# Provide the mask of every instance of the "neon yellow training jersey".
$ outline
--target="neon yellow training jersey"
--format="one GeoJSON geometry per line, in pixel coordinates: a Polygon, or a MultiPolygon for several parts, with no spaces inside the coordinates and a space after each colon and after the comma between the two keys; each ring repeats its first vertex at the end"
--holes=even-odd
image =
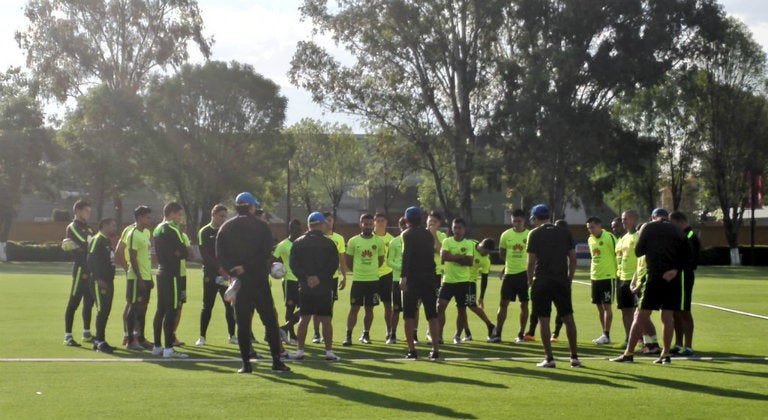
{"type": "MultiPolygon", "coordinates": [[[[390,242],[395,238],[388,232],[383,235],[377,235],[374,231],[374,236],[376,236],[383,241],[384,245],[385,255],[387,255],[387,251],[389,247],[390,242]]],[[[379,277],[386,275],[393,272],[393,269],[387,265],[386,260],[379,268],[378,273],[379,277]]]]}
{"type": "Polygon", "coordinates": [[[617,270],[615,249],[616,245],[616,239],[612,234],[603,229],[599,237],[590,234],[588,241],[591,256],[590,273],[590,280],[599,280],[614,279],[616,275],[617,270]]]}
{"type": "Polygon", "coordinates": [[[353,260],[353,281],[378,281],[379,278],[378,273],[379,264],[378,257],[385,257],[385,249],[383,241],[375,235],[369,238],[365,238],[358,234],[350,239],[347,244],[346,255],[352,256],[353,260]]]}
{"type": "Polygon", "coordinates": [[[285,272],[284,279],[288,281],[297,281],[296,277],[290,268],[289,258],[293,242],[288,238],[287,238],[279,242],[272,254],[273,257],[281,259],[284,267],[285,272]]]}
{"type": "Polygon", "coordinates": [[[499,247],[506,250],[505,266],[504,271],[506,275],[516,274],[527,271],[527,245],[529,230],[525,229],[520,232],[515,231],[513,227],[502,233],[499,243],[499,247]]]}
{"type": "Polygon", "coordinates": [[[616,247],[617,266],[618,278],[626,281],[631,280],[637,269],[638,264],[635,252],[635,247],[637,240],[637,232],[632,233],[627,233],[618,240],[616,247]]]}
{"type": "MultiPolygon", "coordinates": [[[[467,282],[473,280],[471,277],[473,273],[471,264],[467,266],[451,261],[446,261],[443,263],[444,267],[443,282],[450,283],[467,282]]],[[[442,251],[447,251],[454,255],[462,255],[474,257],[474,241],[467,238],[458,241],[453,237],[449,237],[442,241],[442,251]]]]}

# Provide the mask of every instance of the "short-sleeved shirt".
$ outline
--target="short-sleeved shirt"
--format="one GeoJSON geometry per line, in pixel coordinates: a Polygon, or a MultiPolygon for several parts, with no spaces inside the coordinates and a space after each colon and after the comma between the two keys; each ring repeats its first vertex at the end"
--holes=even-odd
{"type": "MultiPolygon", "coordinates": [[[[388,232],[383,235],[377,235],[374,231],[374,236],[376,236],[383,241],[385,250],[385,255],[387,255],[388,250],[390,242],[393,240],[393,236],[388,232]]],[[[379,268],[378,273],[380,278],[381,277],[388,274],[393,272],[393,270],[385,261],[379,268]]]]}
{"type": "Polygon", "coordinates": [[[471,280],[476,281],[481,274],[489,274],[491,265],[490,254],[485,255],[481,255],[475,248],[474,258],[472,268],[471,280]]]}
{"type": "Polygon", "coordinates": [[[398,281],[401,276],[402,260],[402,253],[403,249],[402,236],[397,236],[390,241],[388,248],[387,254],[386,263],[393,271],[393,281],[398,281]]]}
{"type": "Polygon", "coordinates": [[[626,281],[631,280],[638,267],[637,258],[634,250],[637,239],[637,232],[627,233],[620,238],[619,239],[616,246],[616,252],[618,268],[617,269],[619,279],[626,281]]]}
{"type": "Polygon", "coordinates": [[[529,230],[525,229],[520,232],[515,231],[513,227],[502,233],[499,243],[499,247],[506,250],[505,266],[504,270],[505,274],[516,274],[527,271],[527,245],[529,230]]]}
{"type": "Polygon", "coordinates": [[[375,235],[369,238],[365,238],[360,235],[356,235],[347,242],[346,255],[352,256],[353,260],[353,281],[378,281],[379,277],[378,273],[379,265],[378,257],[385,257],[385,247],[383,241],[375,235]]]}
{"type": "MultiPolygon", "coordinates": [[[[443,271],[443,266],[439,252],[434,254],[435,268],[436,274],[442,275],[443,271]]],[[[442,244],[442,242],[446,239],[447,235],[443,232],[438,230],[436,231],[436,235],[438,242],[442,244]]]]}
{"type": "Polygon", "coordinates": [[[612,234],[603,229],[598,237],[590,234],[588,241],[591,256],[590,271],[590,280],[602,280],[615,278],[617,270],[615,249],[617,241],[612,234]]]}
{"type": "Polygon", "coordinates": [[[293,240],[292,242],[289,237],[279,242],[272,254],[273,257],[281,259],[285,270],[285,274],[284,279],[290,281],[297,281],[297,278],[291,269],[289,264],[291,251],[293,244],[293,240]]]}
{"type": "Polygon", "coordinates": [[[119,242],[123,243],[124,247],[124,258],[127,263],[131,262],[130,261],[130,258],[128,249],[127,244],[127,240],[128,234],[136,227],[135,223],[130,225],[126,226],[123,230],[120,236],[119,242]]]}
{"type": "MultiPolygon", "coordinates": [[[[448,283],[452,283],[467,282],[471,280],[472,272],[472,265],[462,265],[456,262],[450,261],[443,262],[444,267],[443,282],[448,283]]],[[[457,241],[454,237],[450,237],[443,240],[442,245],[442,250],[447,251],[454,255],[474,256],[474,251],[475,241],[464,237],[461,241],[457,241]]]]}
{"type": "MultiPolygon", "coordinates": [[[[140,230],[132,225],[131,228],[127,233],[125,238],[126,250],[127,255],[130,249],[136,251],[137,256],[136,260],[138,264],[138,270],[143,280],[151,280],[151,258],[150,254],[151,238],[151,231],[148,229],[140,230]]],[[[128,279],[136,279],[136,277],[130,256],[128,254],[127,259],[129,266],[127,276],[128,279]]]]}
{"type": "Polygon", "coordinates": [[[530,254],[535,254],[537,258],[534,273],[534,287],[543,283],[567,284],[568,280],[568,253],[575,248],[573,239],[569,230],[561,227],[558,227],[550,223],[546,223],[530,231],[529,234],[527,252],[530,254]]]}
{"type": "MultiPolygon", "coordinates": [[[[325,236],[333,241],[336,246],[339,255],[347,253],[346,252],[345,240],[341,234],[334,232],[329,235],[325,236]]],[[[339,278],[341,274],[340,269],[337,269],[334,275],[335,278],[339,278]]]]}

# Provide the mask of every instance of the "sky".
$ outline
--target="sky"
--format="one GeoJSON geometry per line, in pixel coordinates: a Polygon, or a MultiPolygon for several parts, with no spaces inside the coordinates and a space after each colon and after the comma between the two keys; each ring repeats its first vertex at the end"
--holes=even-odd
{"type": "MultiPolygon", "coordinates": [[[[310,22],[302,22],[299,10],[302,0],[198,0],[204,22],[206,36],[213,36],[212,60],[235,61],[251,64],[255,70],[281,86],[281,93],[289,99],[285,124],[290,125],[304,118],[311,118],[348,124],[358,130],[360,126],[358,120],[350,116],[325,112],[319,105],[313,103],[309,93],[291,85],[287,76],[291,58],[298,41],[313,39],[323,45],[334,47],[329,39],[313,37],[310,22]]],[[[24,56],[14,40],[14,33],[26,25],[23,8],[27,0],[1,0],[0,8],[0,69],[4,70],[10,66],[24,66],[24,56]]],[[[740,19],[750,28],[756,41],[768,52],[768,8],[764,0],[721,0],[727,13],[740,19]]],[[[192,61],[203,62],[200,54],[193,54],[192,61]]]]}

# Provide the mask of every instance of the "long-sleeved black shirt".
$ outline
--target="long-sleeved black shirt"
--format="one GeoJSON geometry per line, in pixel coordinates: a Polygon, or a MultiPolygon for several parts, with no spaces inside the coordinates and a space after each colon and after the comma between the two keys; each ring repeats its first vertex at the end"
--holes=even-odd
{"type": "Polygon", "coordinates": [[[692,227],[688,226],[682,231],[687,239],[689,244],[691,248],[691,257],[689,261],[685,268],[687,270],[696,270],[697,268],[700,255],[701,248],[701,244],[700,240],[694,231],[692,227]]]}
{"type": "Polygon", "coordinates": [[[164,221],[155,228],[154,234],[155,248],[158,264],[158,271],[162,272],[170,276],[180,276],[181,261],[187,258],[187,249],[181,233],[177,225],[171,221],[164,221]]]}
{"type": "Polygon", "coordinates": [[[289,260],[290,267],[299,282],[299,288],[303,293],[314,294],[327,292],[333,289],[333,278],[339,263],[339,256],[335,243],[318,230],[311,230],[304,235],[295,240],[292,245],[289,260]],[[320,283],[312,289],[307,286],[307,278],[314,275],[318,277],[320,283]]]}
{"type": "Polygon", "coordinates": [[[73,251],[75,258],[74,263],[76,267],[84,267],[86,263],[86,259],[88,251],[89,237],[93,237],[94,233],[93,229],[85,222],[75,219],[66,227],[65,238],[70,239],[79,246],[73,251]]]}
{"type": "Polygon", "coordinates": [[[658,220],[646,224],[639,232],[635,250],[637,257],[645,256],[647,269],[650,276],[660,276],[665,272],[672,269],[682,270],[689,262],[691,257],[691,249],[681,229],[666,220],[658,220]]]}
{"type": "Polygon", "coordinates": [[[401,276],[407,278],[408,284],[419,284],[422,282],[435,282],[436,278],[435,274],[436,268],[434,258],[434,239],[431,233],[422,226],[414,226],[408,228],[401,234],[403,242],[403,251],[401,276]]]}
{"type": "Polygon", "coordinates": [[[219,229],[216,239],[216,257],[221,267],[226,271],[231,273],[232,268],[236,266],[242,266],[248,275],[266,281],[273,242],[272,234],[266,222],[249,215],[239,215],[226,221],[219,229]]]}
{"type": "Polygon", "coordinates": [[[210,223],[199,230],[198,235],[198,241],[200,253],[203,260],[203,272],[207,275],[214,276],[218,274],[219,264],[216,258],[215,248],[216,244],[216,236],[218,232],[218,228],[214,228],[210,223]]]}
{"type": "Polygon", "coordinates": [[[93,280],[111,282],[114,280],[115,272],[115,268],[111,241],[99,231],[91,240],[89,247],[87,258],[87,267],[93,280]]]}

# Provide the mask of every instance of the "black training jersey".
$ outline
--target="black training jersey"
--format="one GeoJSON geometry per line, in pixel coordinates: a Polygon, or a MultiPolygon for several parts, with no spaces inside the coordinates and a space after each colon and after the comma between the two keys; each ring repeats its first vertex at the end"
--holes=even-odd
{"type": "Polygon", "coordinates": [[[219,268],[218,262],[216,259],[215,249],[216,241],[216,236],[218,232],[218,228],[214,228],[209,222],[209,224],[201,228],[198,233],[198,240],[200,253],[203,260],[203,269],[204,273],[217,273],[219,268]]]}
{"type": "Polygon", "coordinates": [[[570,251],[574,249],[574,242],[570,230],[556,226],[550,223],[546,223],[530,231],[528,239],[527,253],[536,255],[536,263],[534,271],[534,278],[536,283],[542,281],[549,282],[566,283],[568,280],[568,255],[570,251]]]}
{"type": "Polygon", "coordinates": [[[156,227],[153,234],[158,265],[158,270],[170,276],[181,276],[181,261],[187,258],[187,249],[182,235],[177,225],[171,221],[164,221],[156,227]]]}
{"type": "Polygon", "coordinates": [[[635,250],[638,257],[646,256],[646,264],[649,275],[660,275],[669,270],[673,269],[682,270],[690,260],[691,249],[681,229],[673,224],[666,220],[659,220],[648,223],[640,230],[635,250]]]}
{"type": "Polygon", "coordinates": [[[252,275],[266,279],[273,243],[272,234],[266,222],[253,216],[247,215],[239,215],[226,221],[219,229],[216,239],[216,257],[220,266],[229,273],[234,266],[241,266],[252,275]]]}
{"type": "Polygon", "coordinates": [[[420,281],[427,280],[434,281],[436,269],[435,260],[434,238],[430,232],[422,226],[414,226],[408,228],[401,234],[403,243],[403,251],[401,276],[406,278],[410,281],[420,281]]]}
{"type": "Polygon", "coordinates": [[[85,266],[88,250],[89,239],[94,235],[93,229],[85,222],[74,219],[67,227],[65,233],[65,237],[76,243],[78,247],[73,251],[75,256],[74,264],[81,267],[85,266]]]}
{"type": "Polygon", "coordinates": [[[688,226],[682,231],[687,239],[691,249],[691,257],[689,261],[685,268],[688,270],[696,270],[697,268],[700,255],[701,247],[701,243],[699,238],[694,231],[692,227],[688,226]]]}
{"type": "Polygon", "coordinates": [[[90,243],[87,258],[87,266],[92,279],[110,282],[114,279],[115,273],[114,256],[114,252],[111,245],[111,241],[100,232],[92,238],[90,243]]]}
{"type": "Polygon", "coordinates": [[[335,243],[318,230],[311,230],[294,241],[290,251],[289,264],[290,268],[297,279],[302,292],[312,294],[326,292],[334,289],[333,278],[339,264],[339,256],[335,243]],[[320,284],[313,288],[307,287],[307,278],[314,275],[319,278],[320,284]]]}

